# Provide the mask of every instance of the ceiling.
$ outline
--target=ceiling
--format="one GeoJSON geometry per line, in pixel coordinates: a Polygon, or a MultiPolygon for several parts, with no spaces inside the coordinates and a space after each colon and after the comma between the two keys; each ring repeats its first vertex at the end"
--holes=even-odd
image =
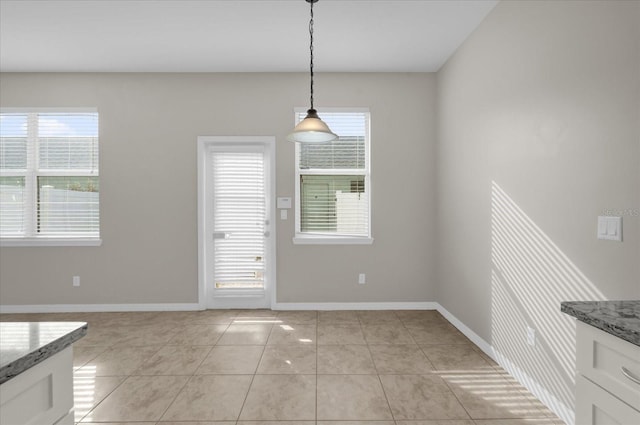
{"type": "MultiPolygon", "coordinates": [[[[307,71],[309,66],[309,3],[301,0],[0,0],[0,71],[7,72],[286,72],[307,71]]],[[[436,72],[494,7],[498,0],[322,0],[314,5],[314,70],[324,72],[436,72]]]]}

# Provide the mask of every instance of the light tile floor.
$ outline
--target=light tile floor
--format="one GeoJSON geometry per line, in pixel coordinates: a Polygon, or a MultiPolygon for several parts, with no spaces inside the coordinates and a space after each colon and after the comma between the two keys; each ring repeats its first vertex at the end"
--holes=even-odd
{"type": "Polygon", "coordinates": [[[265,425],[262,421],[288,421],[287,425],[345,425],[344,421],[360,421],[362,425],[556,425],[564,423],[551,412],[438,313],[434,311],[327,311],[210,310],[197,312],[89,313],[57,314],[2,314],[0,321],[88,321],[89,334],[74,345],[74,380],[77,423],[156,425],[265,425]]]}

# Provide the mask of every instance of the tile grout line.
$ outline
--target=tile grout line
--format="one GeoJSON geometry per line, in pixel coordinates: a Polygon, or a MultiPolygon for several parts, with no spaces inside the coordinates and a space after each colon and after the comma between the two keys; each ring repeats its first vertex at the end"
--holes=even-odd
{"type": "Polygon", "coordinates": [[[253,383],[257,375],[257,371],[264,355],[269,339],[274,328],[275,324],[271,323],[271,328],[264,343],[261,355],[256,365],[254,372],[251,376],[251,380],[248,387],[242,404],[238,412],[238,415],[235,421],[236,425],[239,422],[249,394],[252,388],[253,383]]]}
{"type": "MultiPolygon", "coordinates": [[[[114,392],[128,380],[132,376],[132,372],[127,375],[112,375],[115,376],[124,376],[124,379],[116,386],[96,404],[82,417],[78,423],[82,422],[87,416],[88,416],[114,392]]],[[[110,345],[101,353],[94,357],[94,361],[99,355],[115,348],[120,340],[115,340],[117,341],[110,345]]],[[[164,347],[160,344],[160,348],[156,351],[149,357],[152,357],[164,347]]],[[[72,378],[75,379],[76,370],[72,370],[72,378]]],[[[87,362],[83,367],[87,365],[91,360],[87,362]]],[[[79,367],[78,371],[82,369],[79,367]]],[[[75,393],[75,386],[73,390],[75,393]]],[[[98,376],[93,377],[97,378],[98,376]]],[[[74,422],[75,424],[75,417],[74,422]]],[[[75,406],[75,400],[74,403],[75,406]]]]}
{"type": "MultiPolygon", "coordinates": [[[[175,402],[178,397],[186,387],[194,378],[196,375],[197,371],[202,364],[211,352],[224,333],[229,329],[229,323],[227,326],[220,336],[219,336],[195,369],[191,375],[186,375],[188,378],[178,391],[171,401],[164,410],[155,423],[159,423],[167,412],[175,402]]],[[[218,324],[208,325],[211,326],[218,326],[218,324]]],[[[194,345],[188,344],[183,345],[186,346],[194,345]]],[[[166,343],[164,346],[165,347],[169,346],[166,343]]],[[[177,346],[182,346],[181,344],[177,346]]]]}
{"type": "Polygon", "coordinates": [[[159,417],[158,416],[157,422],[161,421],[163,417],[174,403],[178,397],[188,384],[193,379],[195,375],[192,375],[188,377],[188,378],[177,392],[171,401],[167,406],[159,417]]]}
{"type": "MultiPolygon", "coordinates": [[[[74,423],[81,423],[88,415],[92,412],[110,395],[118,388],[127,380],[129,376],[127,375],[120,375],[125,377],[124,378],[118,385],[117,385],[101,400],[95,405],[91,407],[91,409],[83,416],[76,422],[74,419],[74,423]]],[[[74,404],[75,406],[75,401],[74,404]]],[[[75,407],[74,410],[75,412],[75,407]]]]}
{"type": "MultiPolygon", "coordinates": [[[[367,344],[367,347],[372,358],[373,364],[374,362],[374,367],[376,370],[376,375],[378,378],[379,383],[386,400],[389,411],[391,415],[392,420],[396,423],[395,420],[396,422],[395,416],[388,397],[383,384],[379,371],[372,353],[371,354],[370,346],[371,345],[367,344]]],[[[396,315],[394,311],[394,315],[397,317],[397,313],[396,315]]]]}
{"type": "MultiPolygon", "coordinates": [[[[471,415],[450,386],[448,382],[438,374],[437,374],[442,380],[445,384],[447,388],[455,398],[457,402],[458,402],[465,412],[470,420],[475,423],[471,415]]],[[[432,372],[436,372],[438,371],[433,363],[427,354],[426,354],[422,345],[430,345],[428,344],[418,344],[417,343],[418,347],[432,367],[432,372]]],[[[411,335],[408,328],[407,329],[411,335]]],[[[404,326],[404,321],[403,324],[404,326]]]]}

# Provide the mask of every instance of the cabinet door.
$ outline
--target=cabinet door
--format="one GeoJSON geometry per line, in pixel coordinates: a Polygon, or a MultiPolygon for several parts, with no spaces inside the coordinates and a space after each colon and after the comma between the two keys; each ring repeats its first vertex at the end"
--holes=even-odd
{"type": "Polygon", "coordinates": [[[53,424],[66,415],[73,409],[73,356],[72,347],[70,346],[34,366],[8,381],[0,385],[0,425],[38,425],[53,424]]]}
{"type": "Polygon", "coordinates": [[[637,346],[589,325],[578,321],[577,332],[577,366],[579,373],[617,397],[635,409],[640,411],[640,385],[625,375],[624,371],[640,377],[640,347],[637,346]]]}
{"type": "Polygon", "coordinates": [[[577,399],[576,414],[576,424],[583,425],[636,425],[640,424],[640,412],[630,406],[581,375],[577,375],[577,380],[576,395],[577,399]]]}

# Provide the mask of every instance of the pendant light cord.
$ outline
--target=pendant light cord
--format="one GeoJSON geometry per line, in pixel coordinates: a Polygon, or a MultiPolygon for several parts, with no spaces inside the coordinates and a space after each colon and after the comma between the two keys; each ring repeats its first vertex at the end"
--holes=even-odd
{"type": "Polygon", "coordinates": [[[313,28],[314,20],[313,9],[313,5],[314,1],[310,1],[310,20],[309,24],[310,42],[310,107],[313,111],[314,107],[314,79],[313,81],[314,73],[313,50],[313,28]]]}
{"type": "Polygon", "coordinates": [[[287,136],[287,140],[298,143],[327,143],[339,140],[339,136],[332,132],[326,123],[325,124],[319,116],[314,108],[314,50],[313,45],[314,37],[314,23],[313,4],[319,0],[306,0],[310,5],[310,16],[309,27],[310,43],[309,47],[310,55],[310,109],[307,110],[307,114],[294,128],[293,132],[287,136]]]}

